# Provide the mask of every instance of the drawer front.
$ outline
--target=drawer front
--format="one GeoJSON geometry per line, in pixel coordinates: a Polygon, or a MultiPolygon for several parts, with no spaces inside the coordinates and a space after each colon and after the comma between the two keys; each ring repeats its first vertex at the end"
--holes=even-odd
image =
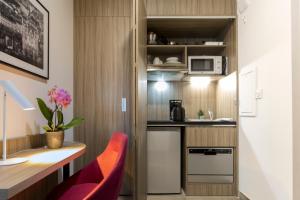
{"type": "Polygon", "coordinates": [[[236,137],[236,127],[186,127],[185,132],[185,139],[186,147],[235,147],[237,138],[236,137]]]}
{"type": "Polygon", "coordinates": [[[187,182],[190,183],[205,183],[220,184],[224,184],[233,183],[233,181],[234,177],[229,175],[188,175],[187,178],[187,182]]]}
{"type": "Polygon", "coordinates": [[[205,184],[201,183],[190,182],[188,183],[187,183],[184,189],[187,196],[233,196],[237,195],[236,187],[235,183],[230,184],[226,183],[227,184],[217,183],[209,183],[205,184]]]}

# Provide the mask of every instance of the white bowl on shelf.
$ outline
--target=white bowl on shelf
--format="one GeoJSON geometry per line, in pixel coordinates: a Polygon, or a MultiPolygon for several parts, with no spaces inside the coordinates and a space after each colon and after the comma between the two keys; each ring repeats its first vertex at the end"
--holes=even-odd
{"type": "Polygon", "coordinates": [[[182,64],[182,62],[176,61],[169,61],[165,62],[165,64],[182,64]]]}

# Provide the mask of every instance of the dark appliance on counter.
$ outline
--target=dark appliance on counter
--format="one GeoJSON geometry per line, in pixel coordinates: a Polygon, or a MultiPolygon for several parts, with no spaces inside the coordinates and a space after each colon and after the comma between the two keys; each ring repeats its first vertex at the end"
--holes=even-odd
{"type": "Polygon", "coordinates": [[[170,120],[174,121],[183,122],[185,119],[185,110],[182,106],[182,100],[171,100],[169,101],[170,109],[170,120]]]}

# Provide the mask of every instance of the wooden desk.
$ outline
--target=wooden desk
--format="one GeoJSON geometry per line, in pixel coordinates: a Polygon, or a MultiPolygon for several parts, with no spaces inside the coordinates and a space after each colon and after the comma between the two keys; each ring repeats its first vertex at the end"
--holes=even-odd
{"type": "Polygon", "coordinates": [[[45,148],[32,149],[16,153],[13,157],[25,157],[29,159],[26,163],[16,165],[8,166],[0,166],[0,200],[4,199],[8,199],[12,197],[51,174],[61,168],[67,165],[72,161],[82,155],[85,151],[86,145],[80,143],[76,143],[66,142],[63,148],[54,150],[49,149],[45,148]]]}

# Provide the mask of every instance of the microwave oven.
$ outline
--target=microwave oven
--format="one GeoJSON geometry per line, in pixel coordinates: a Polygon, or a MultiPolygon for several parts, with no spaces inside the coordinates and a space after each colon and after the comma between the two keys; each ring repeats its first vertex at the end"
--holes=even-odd
{"type": "Polygon", "coordinates": [[[227,71],[227,57],[223,56],[189,56],[188,59],[188,66],[189,74],[197,74],[216,75],[225,75],[227,74],[226,69],[227,71]]]}

